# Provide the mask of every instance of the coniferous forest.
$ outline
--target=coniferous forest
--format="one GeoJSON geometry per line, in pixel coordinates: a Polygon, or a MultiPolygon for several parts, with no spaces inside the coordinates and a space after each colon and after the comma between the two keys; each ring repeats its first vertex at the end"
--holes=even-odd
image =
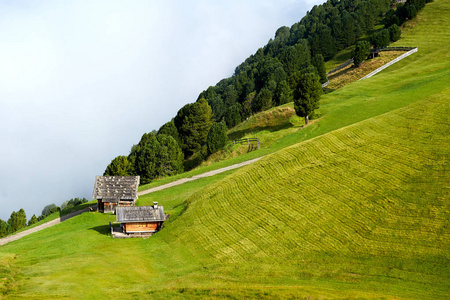
{"type": "Polygon", "coordinates": [[[277,106],[294,101],[297,115],[305,117],[305,122],[314,116],[314,111],[318,106],[318,99],[321,93],[311,91],[316,99],[314,103],[301,106],[301,95],[308,89],[317,89],[318,84],[328,81],[324,63],[333,58],[338,51],[357,44],[352,53],[355,59],[355,66],[360,65],[370,51],[370,47],[386,47],[390,42],[398,40],[401,34],[400,25],[407,20],[414,18],[419,10],[423,8],[428,0],[409,0],[403,4],[386,0],[343,1],[329,0],[323,4],[314,6],[301,20],[290,27],[283,26],[276,30],[274,38],[235,68],[234,74],[201,92],[195,102],[187,104],[180,109],[175,117],[162,126],[159,130],[144,134],[138,144],[133,146],[128,156],[117,156],[106,168],[104,175],[140,175],[142,184],[150,183],[152,179],[176,174],[196,167],[211,154],[211,149],[219,150],[226,135],[222,129],[222,136],[217,138],[217,146],[211,138],[207,141],[208,135],[216,135],[209,132],[215,123],[223,123],[228,128],[232,128],[255,113],[277,106]],[[384,29],[372,32],[375,24],[384,24],[384,29]]]}

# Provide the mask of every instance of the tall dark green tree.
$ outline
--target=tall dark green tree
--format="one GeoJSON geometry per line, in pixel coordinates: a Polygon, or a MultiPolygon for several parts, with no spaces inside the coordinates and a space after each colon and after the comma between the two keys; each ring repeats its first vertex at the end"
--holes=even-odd
{"type": "Polygon", "coordinates": [[[325,65],[323,56],[321,54],[317,54],[312,58],[311,62],[312,64],[316,69],[320,79],[320,83],[324,83],[327,82],[328,79],[327,78],[325,65]]]}
{"type": "Polygon", "coordinates": [[[227,141],[227,127],[224,122],[220,122],[218,123],[214,123],[211,128],[208,134],[207,138],[207,142],[208,154],[212,154],[216,152],[224,147],[227,141]]]}
{"type": "Polygon", "coordinates": [[[190,157],[193,153],[200,150],[201,146],[205,144],[206,142],[207,135],[213,123],[212,117],[212,110],[205,99],[201,99],[194,103],[187,104],[180,109],[174,119],[175,125],[180,135],[181,146],[186,158],[190,157]]]}
{"type": "Polygon", "coordinates": [[[8,227],[8,223],[1,219],[0,220],[0,238],[6,236],[7,234],[8,227]]]}
{"type": "Polygon", "coordinates": [[[156,137],[160,145],[158,156],[158,176],[171,176],[183,172],[183,166],[184,156],[182,150],[178,144],[172,136],[162,134],[158,134],[156,137]]]}
{"type": "Polygon", "coordinates": [[[383,29],[379,31],[374,33],[371,38],[371,41],[375,48],[382,48],[387,47],[390,43],[390,37],[389,30],[387,29],[383,29]]]}
{"type": "Polygon", "coordinates": [[[180,144],[178,131],[177,130],[173,121],[174,120],[172,120],[162,125],[158,131],[157,135],[162,134],[170,136],[172,136],[178,144],[180,144]]]}
{"type": "Polygon", "coordinates": [[[255,112],[266,110],[272,107],[272,92],[267,88],[263,88],[257,95],[253,101],[252,104],[252,111],[255,112]]]}
{"type": "Polygon", "coordinates": [[[17,212],[13,211],[8,221],[9,229],[9,233],[15,232],[21,229],[26,227],[27,221],[26,215],[24,210],[22,209],[21,209],[17,212]]]}
{"type": "Polygon", "coordinates": [[[298,116],[305,118],[305,124],[309,124],[309,118],[319,106],[319,100],[322,93],[322,87],[317,76],[313,73],[307,73],[301,75],[294,91],[294,108],[298,116]]]}
{"type": "Polygon", "coordinates": [[[355,67],[359,67],[363,61],[367,58],[370,53],[370,43],[367,41],[358,41],[355,46],[355,48],[352,53],[352,54],[354,61],[354,65],[355,67]]]}
{"type": "Polygon", "coordinates": [[[278,42],[287,42],[290,36],[290,31],[289,27],[283,26],[278,29],[275,34],[275,41],[278,42]]]}
{"type": "Polygon", "coordinates": [[[401,36],[401,31],[400,27],[395,24],[392,25],[388,27],[391,42],[394,42],[399,40],[401,36]]]}
{"type": "Polygon", "coordinates": [[[158,167],[159,159],[158,154],[160,147],[160,145],[155,136],[153,132],[147,133],[149,134],[144,134],[140,141],[136,150],[135,166],[134,167],[136,174],[140,176],[140,182],[145,185],[158,176],[158,167]]]}
{"type": "Polygon", "coordinates": [[[292,91],[286,81],[285,80],[278,83],[276,91],[274,96],[274,100],[277,106],[278,105],[282,105],[291,101],[292,101],[292,91]]]}
{"type": "Polygon", "coordinates": [[[241,107],[239,103],[236,103],[227,109],[224,116],[225,121],[228,128],[231,128],[235,126],[241,122],[241,118],[240,107],[241,107]]]}
{"type": "Polygon", "coordinates": [[[256,92],[252,92],[246,96],[246,98],[242,105],[241,110],[241,118],[244,119],[250,117],[252,113],[252,108],[253,102],[256,96],[256,92]]]}
{"type": "Polygon", "coordinates": [[[303,39],[297,42],[294,46],[290,46],[286,47],[280,55],[280,60],[283,64],[287,76],[297,71],[303,67],[310,62],[310,51],[308,41],[303,39]]]}
{"type": "Polygon", "coordinates": [[[401,25],[401,22],[398,16],[397,15],[395,10],[391,8],[386,13],[384,17],[384,23],[386,28],[387,28],[394,24],[397,25],[401,25]]]}
{"type": "Polygon", "coordinates": [[[33,215],[28,222],[27,226],[29,226],[37,223],[38,221],[37,217],[36,217],[34,213],[33,215]]]}
{"type": "Polygon", "coordinates": [[[106,176],[128,176],[133,175],[134,171],[134,167],[130,161],[129,163],[127,156],[119,156],[115,158],[111,161],[111,162],[107,167],[103,175],[106,176]]]}

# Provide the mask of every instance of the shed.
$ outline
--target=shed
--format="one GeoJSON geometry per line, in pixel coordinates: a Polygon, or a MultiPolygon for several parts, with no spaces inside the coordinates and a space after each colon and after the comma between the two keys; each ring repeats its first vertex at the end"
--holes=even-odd
{"type": "Polygon", "coordinates": [[[95,184],[93,194],[93,199],[97,199],[97,211],[102,212],[114,212],[115,208],[119,206],[134,206],[138,197],[137,193],[140,180],[140,176],[95,176],[95,184]]]}
{"type": "Polygon", "coordinates": [[[163,206],[158,205],[155,201],[153,206],[124,207],[116,207],[116,219],[119,224],[120,222],[124,234],[130,235],[151,235],[161,229],[162,225],[166,218],[163,206]]]}

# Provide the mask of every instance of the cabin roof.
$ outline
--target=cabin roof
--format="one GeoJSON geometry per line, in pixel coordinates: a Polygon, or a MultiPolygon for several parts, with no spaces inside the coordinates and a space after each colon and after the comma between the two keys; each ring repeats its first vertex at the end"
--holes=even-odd
{"type": "Polygon", "coordinates": [[[139,197],[137,195],[140,178],[139,176],[96,176],[93,194],[93,199],[103,200],[101,202],[117,202],[120,200],[135,200],[139,197]]]}
{"type": "Polygon", "coordinates": [[[163,206],[157,205],[155,206],[148,206],[126,207],[116,207],[116,218],[117,222],[124,223],[149,222],[160,222],[165,221],[165,216],[163,206]]]}

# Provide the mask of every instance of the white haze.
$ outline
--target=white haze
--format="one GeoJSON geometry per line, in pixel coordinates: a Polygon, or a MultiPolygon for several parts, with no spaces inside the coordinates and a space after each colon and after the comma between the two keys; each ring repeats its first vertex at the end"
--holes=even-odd
{"type": "Polygon", "coordinates": [[[231,1],[175,1],[171,0],[121,1],[0,1],[0,219],[7,220],[12,212],[24,207],[28,219],[34,214],[38,216],[45,205],[52,203],[58,204],[75,197],[91,198],[95,175],[101,175],[110,161],[118,155],[128,155],[132,145],[138,142],[143,133],[152,131],[171,119],[184,104],[194,102],[201,91],[223,79],[232,75],[234,68],[266,43],[280,26],[290,26],[301,19],[318,1],[267,0],[231,1]]]}

